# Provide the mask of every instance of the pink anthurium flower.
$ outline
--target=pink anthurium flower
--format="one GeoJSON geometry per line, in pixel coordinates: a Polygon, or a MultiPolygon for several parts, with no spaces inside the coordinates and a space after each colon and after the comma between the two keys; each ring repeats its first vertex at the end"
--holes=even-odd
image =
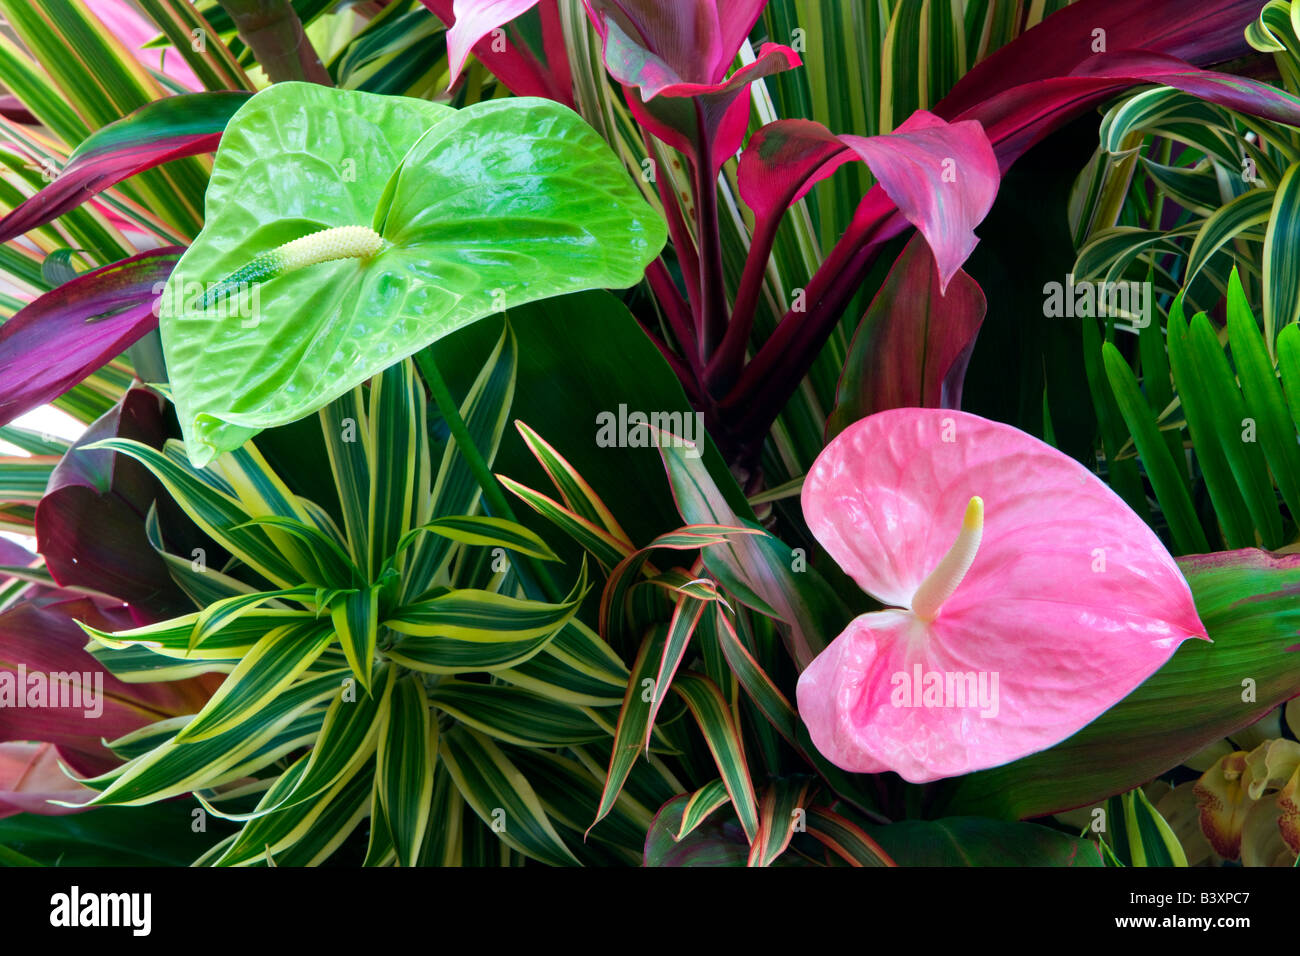
{"type": "Polygon", "coordinates": [[[889,609],[859,616],[802,672],[797,689],[798,709],[819,751],[842,769],[859,772],[894,771],[916,784],[996,766],[1049,747],[1078,731],[1135,689],[1189,637],[1207,638],[1185,579],[1155,534],[1096,476],[1066,455],[1014,428],[957,410],[906,408],[882,412],[853,423],[820,454],[801,492],[804,514],[814,535],[841,567],[889,609]]]}

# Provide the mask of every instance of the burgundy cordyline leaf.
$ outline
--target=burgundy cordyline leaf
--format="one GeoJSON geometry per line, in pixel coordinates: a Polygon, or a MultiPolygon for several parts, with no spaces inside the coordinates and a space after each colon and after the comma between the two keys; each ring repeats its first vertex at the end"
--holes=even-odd
{"type": "Polygon", "coordinates": [[[172,580],[163,561],[149,544],[144,525],[150,505],[161,496],[161,486],[142,465],[127,457],[107,450],[85,450],[85,446],[106,438],[123,436],[160,449],[167,437],[160,399],[146,389],[131,389],[121,403],[92,424],[74,444],[52,474],[48,490],[37,507],[35,527],[38,547],[52,576],[60,586],[89,588],[129,603],[136,623],[141,625],[191,611],[193,606],[172,580]]]}
{"type": "MultiPolygon", "coordinates": [[[[956,120],[973,119],[980,121],[987,131],[1004,170],[1042,138],[1103,101],[1135,85],[1150,84],[1170,86],[1217,105],[1289,125],[1300,125],[1300,100],[1277,88],[1246,78],[1199,69],[1176,57],[1140,51],[1130,51],[1100,55],[1079,65],[1071,74],[1039,81],[1007,90],[952,117],[956,120]]],[[[935,107],[937,112],[946,111],[946,100],[935,107]]]]}
{"type": "Polygon", "coordinates": [[[0,241],[6,242],[63,215],[104,190],[132,176],[169,161],[215,150],[228,120],[250,94],[234,92],[180,94],[150,103],[91,135],[69,157],[68,162],[53,181],[0,220],[0,241]]]}
{"type": "Polygon", "coordinates": [[[48,743],[10,741],[0,744],[0,818],[24,812],[46,815],[60,815],[79,812],[79,808],[54,805],[48,801],[85,802],[95,797],[96,792],[73,782],[59,767],[59,755],[56,748],[48,743]]]}
{"type": "MultiPolygon", "coordinates": [[[[28,566],[36,560],[36,556],[20,545],[6,538],[0,538],[0,566],[11,567],[21,567],[28,566]]],[[[4,577],[0,575],[0,581],[4,577]]]]}
{"type": "Polygon", "coordinates": [[[452,85],[458,79],[470,51],[512,92],[520,96],[540,96],[574,107],[571,76],[556,0],[500,0],[421,0],[424,6],[448,26],[447,41],[452,85]],[[517,37],[495,49],[491,34],[535,6],[539,6],[545,62],[541,64],[517,37]]]}
{"type": "Polygon", "coordinates": [[[1039,24],[982,61],[961,78],[933,111],[950,119],[1007,89],[1068,74],[1084,61],[1098,55],[1094,48],[1101,30],[1107,51],[1142,50],[1176,57],[1201,65],[1220,63],[1250,52],[1243,31],[1260,14],[1260,0],[1217,0],[1213,3],[1189,4],[1183,0],[1081,0],[1050,15],[1039,24]]]}
{"type": "Polygon", "coordinates": [[[950,124],[927,111],[917,111],[892,133],[876,137],[836,136],[814,121],[784,120],[768,124],[756,133],[741,158],[739,182],[742,197],[763,223],[756,232],[776,228],[769,220],[778,219],[788,207],[843,164],[857,159],[866,163],[890,199],[927,239],[939,266],[941,290],[978,244],[973,230],[991,208],[999,183],[997,160],[983,129],[974,121],[950,124]]]}
{"type": "Polygon", "coordinates": [[[130,618],[121,611],[86,598],[50,602],[41,606],[27,601],[0,614],[0,669],[17,673],[20,666],[29,674],[75,673],[103,676],[103,712],[96,717],[86,715],[82,699],[77,706],[7,707],[0,709],[0,742],[13,740],[55,743],[68,765],[81,774],[95,774],[113,767],[120,761],[100,743],[102,739],[112,740],[156,720],[199,711],[217,682],[206,677],[166,683],[127,684],[110,675],[84,648],[88,640],[76,620],[109,632],[133,626],[130,618]]]}
{"type": "Polygon", "coordinates": [[[712,178],[738,149],[744,137],[749,117],[748,99],[744,95],[750,83],[762,77],[802,65],[799,56],[789,47],[765,43],[754,61],[727,79],[726,74],[767,0],[669,0],[584,0],[584,5],[602,40],[604,62],[611,75],[628,89],[628,103],[638,122],[666,143],[692,156],[712,178]]]}
{"type": "Polygon", "coordinates": [[[184,249],[172,246],[146,252],[81,275],[33,301],[0,326],[0,426],[54,399],[118,355],[157,325],[156,304],[164,283],[184,249]]]}
{"type": "Polygon", "coordinates": [[[941,294],[977,244],[973,230],[992,206],[1000,182],[997,159],[981,125],[975,122],[948,123],[925,110],[916,112],[890,134],[874,137],[836,136],[814,121],[784,120],[771,123],[754,134],[741,157],[738,182],[742,197],[755,213],[756,225],[731,324],[710,368],[716,384],[726,385],[740,366],[752,326],[755,305],[779,222],[786,209],[845,162],[862,159],[879,181],[865,196],[846,231],[805,289],[805,311],[789,313],[744,371],[722,405],[740,411],[743,432],[754,436],[765,430],[777,407],[775,401],[754,402],[749,399],[758,389],[780,398],[796,386],[880,246],[914,224],[929,243],[937,268],[941,294]],[[803,322],[809,316],[821,322],[811,333],[803,322]]]}
{"type": "Polygon", "coordinates": [[[986,310],[986,300],[978,284],[962,270],[957,271],[944,294],[940,289],[932,253],[923,236],[914,236],[893,266],[863,318],[854,337],[837,388],[837,405],[827,424],[828,439],[859,419],[880,411],[902,407],[959,408],[964,373],[986,310]]]}
{"type": "Polygon", "coordinates": [[[37,121],[35,117],[27,108],[18,97],[11,95],[0,96],[0,115],[14,122],[24,125],[36,125],[37,121]]]}

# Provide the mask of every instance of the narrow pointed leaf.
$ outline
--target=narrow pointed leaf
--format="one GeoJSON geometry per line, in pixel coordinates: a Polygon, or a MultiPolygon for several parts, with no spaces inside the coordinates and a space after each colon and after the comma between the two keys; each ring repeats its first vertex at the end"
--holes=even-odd
{"type": "Polygon", "coordinates": [[[0,399],[0,424],[4,424],[60,395],[117,356],[157,325],[156,304],[160,290],[182,253],[180,248],[168,247],[146,252],[86,273],[33,301],[0,326],[0,377],[7,385],[0,399]]]}
{"type": "Polygon", "coordinates": [[[178,158],[214,151],[231,116],[248,98],[249,94],[236,92],[177,94],[146,105],[125,117],[98,130],[78,146],[53,182],[0,220],[0,241],[7,242],[59,217],[105,189],[144,170],[178,158]]]}
{"type": "Polygon", "coordinates": [[[438,750],[438,731],[421,679],[418,675],[411,675],[399,681],[393,690],[385,724],[379,742],[376,781],[400,865],[415,866],[428,825],[433,783],[433,770],[438,750]]]}

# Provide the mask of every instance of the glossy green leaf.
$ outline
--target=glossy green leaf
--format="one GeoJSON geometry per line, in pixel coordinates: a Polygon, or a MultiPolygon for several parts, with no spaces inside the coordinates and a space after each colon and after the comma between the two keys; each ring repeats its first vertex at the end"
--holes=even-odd
{"type": "Polygon", "coordinates": [[[1207,551],[1209,546],[1194,509],[1186,482],[1168,447],[1162,439],[1153,414],[1142,395],[1132,370],[1114,345],[1108,342],[1102,344],[1102,354],[1109,387],[1113,394],[1117,409],[1129,431],[1145,465],[1158,501],[1168,523],[1176,551],[1183,553],[1207,551]]]}
{"type": "Polygon", "coordinates": [[[885,826],[868,826],[867,831],[900,866],[1030,866],[1099,867],[1103,865],[1101,855],[1095,843],[1065,834],[1037,824],[1015,823],[970,817],[950,817],[932,821],[903,821],[885,826]]]}
{"type": "MultiPolygon", "coordinates": [[[[1202,366],[1203,351],[1194,348],[1187,324],[1177,310],[1171,310],[1167,328],[1167,337],[1171,369],[1187,420],[1188,429],[1205,482],[1224,532],[1224,539],[1231,548],[1249,547],[1257,544],[1251,516],[1243,497],[1243,489],[1237,484],[1224,450],[1221,432],[1217,428],[1222,422],[1215,404],[1229,398],[1210,389],[1223,382],[1207,382],[1201,386],[1202,376],[1210,374],[1202,366]]],[[[1237,437],[1241,437],[1239,423],[1237,437]]]]}
{"type": "Polygon", "coordinates": [[[1230,275],[1227,305],[1227,325],[1232,354],[1251,422],[1257,425],[1258,441],[1268,462],[1269,469],[1292,515],[1300,515],[1300,447],[1297,443],[1297,430],[1289,416],[1277,375],[1255,318],[1251,311],[1235,267],[1230,275]]]}

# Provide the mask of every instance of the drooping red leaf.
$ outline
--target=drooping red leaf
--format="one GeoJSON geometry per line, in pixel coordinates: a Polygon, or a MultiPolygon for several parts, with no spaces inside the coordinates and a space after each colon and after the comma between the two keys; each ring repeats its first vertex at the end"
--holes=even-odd
{"type": "Polygon", "coordinates": [[[115,357],[157,325],[156,305],[166,280],[184,249],[166,247],[137,255],[83,274],[33,301],[0,326],[0,426],[58,396],[115,357]]]}
{"type": "Polygon", "coordinates": [[[193,606],[173,581],[160,557],[150,545],[145,532],[145,518],[151,505],[161,496],[161,486],[144,467],[130,458],[105,450],[87,450],[86,446],[110,437],[128,438],[160,449],[167,436],[160,399],[145,389],[131,389],[121,403],[92,424],[74,444],[52,474],[50,484],[36,511],[36,541],[52,576],[60,586],[89,588],[130,603],[140,624],[192,611],[193,606]]]}
{"type": "Polygon", "coordinates": [[[101,743],[101,739],[111,740],[146,724],[167,717],[198,712],[214,687],[213,681],[202,678],[155,684],[127,684],[112,676],[84,649],[88,638],[75,621],[79,620],[109,632],[132,626],[130,618],[122,612],[84,598],[43,604],[25,602],[0,613],[0,671],[27,675],[76,674],[89,677],[96,689],[102,679],[102,712],[87,714],[86,698],[66,700],[74,706],[0,707],[0,742],[15,740],[54,743],[72,768],[83,774],[102,772],[119,762],[101,743]]]}
{"type": "Polygon", "coordinates": [[[215,150],[228,120],[251,94],[235,92],[213,92],[176,95],[150,103],[93,133],[69,157],[68,162],[51,183],[0,220],[0,241],[9,241],[72,210],[100,192],[136,174],[169,161],[215,150]]]}
{"type": "Polygon", "coordinates": [[[763,219],[776,217],[844,163],[858,159],[866,163],[889,198],[928,241],[939,267],[941,291],[978,243],[973,230],[993,205],[999,182],[997,160],[984,130],[974,121],[950,124],[927,111],[917,111],[892,133],[876,137],[836,136],[819,124],[804,120],[782,120],[767,125],[756,133],[742,156],[739,173],[740,192],[748,205],[763,219]]]}
{"type": "MultiPolygon", "coordinates": [[[[1252,0],[1229,0],[1223,4],[1192,6],[1178,0],[1082,0],[1053,14],[972,69],[932,111],[949,122],[978,121],[989,137],[1001,170],[1005,170],[1033,144],[1110,97],[1140,83],[1163,83],[1244,111],[1291,123],[1300,123],[1300,102],[1282,91],[1246,79],[1199,70],[1194,64],[1220,63],[1250,51],[1242,33],[1258,14],[1260,5],[1252,0]],[[1128,52],[1093,52],[1101,37],[1107,50],[1128,52]]],[[[906,225],[894,204],[877,185],[864,198],[846,234],[807,285],[805,310],[790,309],[723,400],[724,407],[747,409],[739,428],[748,435],[762,435],[800,381],[868,270],[882,241],[897,235],[906,225]]]]}
{"type": "Polygon", "coordinates": [[[1135,85],[1152,84],[1169,86],[1223,107],[1290,125],[1300,125],[1300,100],[1280,89],[1246,78],[1200,69],[1180,59],[1167,55],[1142,51],[1128,51],[1111,54],[1101,54],[1080,64],[1071,74],[1036,81],[999,92],[988,99],[955,114],[946,99],[935,107],[935,112],[954,120],[978,120],[986,129],[1003,171],[1042,138],[1109,98],[1135,85]]]}
{"type": "Polygon", "coordinates": [[[986,310],[986,300],[976,281],[959,269],[944,294],[940,289],[932,253],[922,236],[914,236],[893,266],[857,328],[837,389],[837,405],[827,423],[828,440],[853,422],[879,411],[903,407],[957,408],[966,366],[986,310]]]}
{"type": "Polygon", "coordinates": [[[1226,61],[1250,52],[1243,31],[1260,14],[1260,0],[1218,0],[1214,3],[1189,4],[1184,0],[1080,0],[1046,17],[1041,23],[990,55],[965,74],[932,111],[950,119],[1008,89],[1068,74],[1085,61],[1105,54],[1094,49],[1102,42],[1106,51],[1142,50],[1176,57],[1202,66],[1226,61]]]}
{"type": "Polygon", "coordinates": [[[59,767],[59,755],[56,748],[48,743],[9,741],[0,744],[0,818],[23,812],[47,815],[60,815],[79,812],[78,808],[54,805],[48,801],[87,802],[95,796],[97,792],[73,782],[59,767]]]}

